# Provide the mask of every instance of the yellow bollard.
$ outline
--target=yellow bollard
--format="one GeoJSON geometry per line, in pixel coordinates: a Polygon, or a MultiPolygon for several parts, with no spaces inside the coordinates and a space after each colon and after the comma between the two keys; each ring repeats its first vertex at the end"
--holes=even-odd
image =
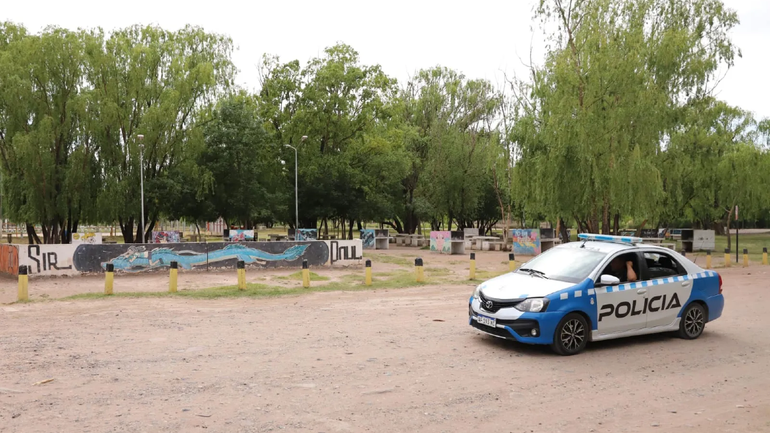
{"type": "Polygon", "coordinates": [[[18,301],[29,301],[28,288],[28,269],[26,265],[22,265],[18,267],[18,301]]]}
{"type": "Polygon", "coordinates": [[[743,251],[743,267],[748,267],[749,265],[748,251],[749,250],[745,249],[743,251]]]}
{"type": "Polygon", "coordinates": [[[730,257],[730,250],[731,249],[727,248],[724,250],[725,266],[725,267],[729,267],[731,266],[730,257]]]}
{"type": "Polygon", "coordinates": [[[421,258],[416,258],[415,261],[416,281],[419,283],[424,282],[423,261],[421,258]]]}
{"type": "Polygon", "coordinates": [[[768,265],[768,256],[767,247],[764,247],[763,249],[762,264],[764,265],[768,265]]]}
{"type": "Polygon", "coordinates": [[[471,252],[473,253],[470,253],[470,261],[469,278],[470,280],[474,280],[476,275],[475,253],[471,252]]]}
{"type": "Polygon", "coordinates": [[[304,259],[302,263],[302,269],[303,287],[305,288],[309,288],[310,286],[310,277],[309,272],[308,263],[306,259],[304,259]]]}
{"type": "Polygon", "coordinates": [[[711,255],[711,251],[707,251],[706,262],[706,269],[711,269],[711,259],[712,261],[711,255]]]}
{"type": "Polygon", "coordinates": [[[114,265],[111,263],[107,263],[106,265],[104,293],[106,295],[113,295],[114,271],[114,265]]]}
{"type": "Polygon", "coordinates": [[[371,260],[366,260],[365,267],[365,284],[369,287],[372,283],[372,275],[371,260]]]}
{"type": "Polygon", "coordinates": [[[237,264],[238,286],[239,291],[240,290],[245,290],[246,288],[245,269],[245,262],[243,261],[238,261],[237,264]]]}
{"type": "Polygon", "coordinates": [[[176,261],[171,261],[170,266],[169,293],[176,293],[177,291],[178,264],[176,261]]]}
{"type": "Polygon", "coordinates": [[[515,269],[515,257],[514,253],[509,253],[509,271],[514,271],[515,269]]]}

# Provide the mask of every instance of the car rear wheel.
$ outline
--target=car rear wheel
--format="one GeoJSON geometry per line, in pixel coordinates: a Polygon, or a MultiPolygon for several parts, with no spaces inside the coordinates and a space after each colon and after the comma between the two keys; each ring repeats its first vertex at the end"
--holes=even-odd
{"type": "Polygon", "coordinates": [[[692,303],[687,306],[681,317],[678,334],[680,338],[687,339],[696,339],[702,334],[707,320],[705,307],[698,303],[692,303]]]}
{"type": "Polygon", "coordinates": [[[570,313],[563,318],[557,326],[554,335],[553,342],[551,346],[554,352],[563,356],[568,356],[577,354],[584,350],[587,344],[589,329],[586,319],[582,315],[575,313],[570,313]]]}

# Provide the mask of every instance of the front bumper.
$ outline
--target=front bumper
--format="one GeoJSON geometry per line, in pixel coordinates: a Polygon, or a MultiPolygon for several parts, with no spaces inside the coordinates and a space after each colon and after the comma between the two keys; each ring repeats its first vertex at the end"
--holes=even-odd
{"type": "Polygon", "coordinates": [[[551,344],[553,340],[553,336],[555,329],[555,325],[554,320],[557,313],[522,313],[518,318],[514,319],[498,318],[499,315],[486,312],[477,312],[474,308],[474,303],[472,298],[469,307],[469,325],[476,329],[485,333],[496,337],[515,341],[527,344],[551,344]],[[478,322],[477,319],[479,314],[488,317],[494,317],[496,320],[496,327],[492,327],[478,322]]]}

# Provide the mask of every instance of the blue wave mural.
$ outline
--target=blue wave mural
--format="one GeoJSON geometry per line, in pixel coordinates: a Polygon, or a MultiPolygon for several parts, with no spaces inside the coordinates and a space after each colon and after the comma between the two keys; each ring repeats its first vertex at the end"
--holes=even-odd
{"type": "Polygon", "coordinates": [[[283,261],[291,262],[302,257],[309,245],[294,245],[279,253],[273,254],[249,246],[238,244],[231,244],[219,249],[207,252],[199,252],[188,250],[174,250],[167,247],[155,248],[149,251],[144,247],[131,247],[124,253],[108,261],[101,263],[102,270],[106,268],[107,263],[112,263],[116,271],[137,272],[160,268],[169,267],[172,261],[176,261],[181,268],[188,269],[198,266],[234,259],[243,261],[247,264],[283,261]]]}

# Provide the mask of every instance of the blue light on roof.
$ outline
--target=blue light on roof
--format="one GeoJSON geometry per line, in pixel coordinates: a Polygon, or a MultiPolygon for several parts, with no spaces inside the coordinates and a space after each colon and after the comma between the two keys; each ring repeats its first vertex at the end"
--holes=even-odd
{"type": "Polygon", "coordinates": [[[581,233],[577,235],[579,239],[589,241],[596,241],[617,243],[630,244],[642,243],[643,239],[638,237],[618,236],[585,233],[581,233]]]}

